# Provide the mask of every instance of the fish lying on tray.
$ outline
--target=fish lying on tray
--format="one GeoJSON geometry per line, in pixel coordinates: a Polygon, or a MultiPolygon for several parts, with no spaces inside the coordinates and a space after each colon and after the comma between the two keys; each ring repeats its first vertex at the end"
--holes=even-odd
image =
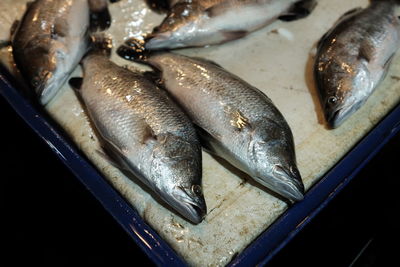
{"type": "Polygon", "coordinates": [[[285,20],[293,20],[306,17],[315,6],[316,2],[313,0],[265,0],[258,1],[248,0],[196,0],[191,1],[183,0],[168,1],[169,7],[169,11],[167,16],[160,26],[156,27],[146,43],[146,49],[170,49],[186,47],[204,46],[223,43],[240,38],[267,25],[278,18],[285,20]]]}
{"type": "MultiPolygon", "coordinates": [[[[314,185],[382,119],[394,107],[398,105],[400,96],[398,76],[400,69],[400,55],[396,54],[387,79],[381,84],[382,90],[376,90],[360,111],[348,118],[348,122],[335,130],[327,131],[319,117],[320,112],[310,74],[307,70],[310,65],[310,48],[332,25],[335,20],[347,10],[357,6],[365,6],[370,2],[366,0],[344,1],[319,0],[317,7],[307,19],[289,23],[277,21],[246,38],[219,46],[181,50],[176,53],[215,60],[225,68],[261,90],[270,97],[288,121],[294,136],[296,146],[297,162],[306,190],[314,185]],[[283,32],[291,33],[291,38],[286,38],[283,32]]],[[[289,205],[263,190],[250,181],[245,182],[243,175],[212,157],[207,153],[203,153],[203,173],[204,195],[207,202],[208,213],[201,224],[195,225],[184,219],[157,202],[145,189],[129,179],[96,152],[101,149],[98,136],[94,134],[87,115],[72,89],[66,84],[54,98],[43,108],[65,132],[76,146],[94,165],[104,178],[135,210],[141,218],[138,222],[148,224],[158,235],[144,236],[142,242],[164,240],[186,262],[192,266],[225,266],[234,258],[246,258],[247,253],[241,253],[248,248],[280,245],[281,243],[265,239],[260,243],[258,237],[268,237],[276,230],[289,234],[284,215],[289,205]],[[274,227],[264,232],[275,222],[274,227]],[[284,214],[283,221],[277,219],[284,214]]],[[[143,0],[125,0],[109,7],[114,19],[108,33],[119,46],[125,38],[139,36],[161,23],[163,17],[149,10],[143,0]]],[[[116,205],[114,214],[119,222],[124,222],[128,230],[133,216],[130,209],[125,211],[110,195],[94,187],[89,187],[99,199],[108,205],[116,205]]],[[[22,17],[24,0],[0,0],[1,21],[4,17],[10,22],[17,17],[22,17]]],[[[127,64],[113,52],[111,59],[120,66],[127,64]]],[[[80,76],[80,68],[76,68],[74,76],[80,76]]],[[[10,27],[0,23],[0,28],[8,30],[10,27]]],[[[90,177],[81,177],[85,181],[89,181],[90,177]]],[[[7,49],[3,49],[4,54],[8,53],[7,49]]]]}
{"type": "Polygon", "coordinates": [[[373,0],[367,8],[354,8],[343,15],[330,31],[325,34],[320,41],[314,69],[317,86],[322,106],[325,112],[325,117],[330,126],[335,128],[341,125],[344,121],[361,107],[385,77],[394,55],[400,46],[400,21],[395,12],[395,8],[400,2],[392,0],[373,0]]]}
{"type": "MultiPolygon", "coordinates": [[[[79,78],[70,79],[83,102],[103,141],[103,147],[112,164],[131,173],[151,189],[163,200],[176,210],[185,218],[194,223],[201,222],[206,213],[206,206],[202,191],[202,171],[201,148],[194,128],[188,117],[154,84],[143,76],[142,72],[125,69],[108,60],[103,48],[97,48],[87,54],[82,62],[84,75],[83,80],[79,78]]],[[[104,42],[102,38],[98,38],[97,42],[104,42]]]]}
{"type": "Polygon", "coordinates": [[[26,80],[28,85],[35,91],[41,103],[46,104],[54,97],[76,67],[81,59],[88,49],[89,45],[89,27],[105,29],[110,26],[110,16],[107,9],[107,2],[104,0],[78,0],[66,1],[38,0],[33,2],[29,2],[26,12],[21,21],[15,23],[11,39],[13,51],[14,59],[20,72],[26,80]]]}
{"type": "MultiPolygon", "coordinates": [[[[156,53],[149,55],[145,58],[139,54],[140,59],[161,71],[161,78],[166,89],[185,111],[197,126],[205,148],[213,154],[223,158],[236,167],[253,177],[256,181],[282,196],[292,201],[298,201],[303,198],[304,188],[300,175],[296,165],[294,144],[291,130],[285,119],[269,98],[259,90],[212,62],[197,58],[193,58],[172,53],[156,53]]],[[[118,52],[125,57],[131,57],[139,51],[146,51],[143,49],[130,46],[121,46],[118,52]]]]}

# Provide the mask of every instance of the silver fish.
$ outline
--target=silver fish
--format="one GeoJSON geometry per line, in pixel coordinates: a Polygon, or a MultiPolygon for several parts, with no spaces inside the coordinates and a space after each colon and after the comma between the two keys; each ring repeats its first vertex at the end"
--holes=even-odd
{"type": "Polygon", "coordinates": [[[180,0],[180,1],[169,2],[173,5],[168,15],[159,27],[156,27],[147,42],[145,47],[152,50],[159,49],[169,49],[198,46],[202,46],[222,43],[243,37],[250,33],[263,27],[278,18],[286,20],[291,20],[307,16],[315,5],[315,1],[309,0],[241,0],[192,0],[194,1],[180,0]]]}
{"type": "Polygon", "coordinates": [[[206,149],[212,153],[226,160],[234,166],[248,174],[261,184],[292,201],[298,201],[303,198],[304,188],[295,160],[295,152],[293,138],[290,128],[282,115],[267,96],[257,89],[244,81],[213,63],[202,59],[192,58],[172,53],[156,53],[148,57],[147,63],[162,71],[162,79],[167,91],[180,105],[199,128],[206,149]]]}
{"type": "MultiPolygon", "coordinates": [[[[12,44],[14,59],[18,68],[29,84],[34,89],[42,104],[48,103],[56,94],[72,72],[88,49],[89,42],[88,33],[91,19],[90,8],[96,8],[96,14],[103,12],[107,13],[104,9],[104,0],[99,1],[93,0],[37,0],[29,4],[24,16],[14,31],[12,39],[12,44]],[[97,6],[101,3],[103,9],[97,6]]],[[[101,23],[97,26],[101,28],[108,27],[109,23],[103,27],[101,23]]]]}
{"type": "Polygon", "coordinates": [[[151,189],[162,199],[187,219],[194,223],[200,223],[206,213],[206,205],[202,191],[201,180],[202,174],[201,147],[194,128],[187,116],[155,85],[138,71],[133,72],[125,68],[120,67],[113,63],[106,56],[96,53],[92,53],[83,59],[84,79],[79,93],[88,111],[90,117],[104,141],[107,154],[122,168],[132,173],[151,189]]]}
{"type": "Polygon", "coordinates": [[[315,80],[320,97],[326,120],[332,128],[338,127],[350,116],[362,106],[384,78],[390,65],[392,59],[400,44],[400,26],[399,19],[395,13],[396,1],[384,0],[374,0],[366,9],[359,8],[351,10],[342,16],[333,28],[325,34],[319,43],[314,69],[315,80]]]}

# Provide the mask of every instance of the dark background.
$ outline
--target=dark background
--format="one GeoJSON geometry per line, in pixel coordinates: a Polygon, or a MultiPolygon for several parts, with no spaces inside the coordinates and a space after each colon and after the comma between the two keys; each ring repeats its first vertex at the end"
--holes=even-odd
{"type": "MultiPolygon", "coordinates": [[[[24,263],[33,266],[73,266],[79,264],[90,266],[133,266],[142,261],[141,265],[151,265],[151,262],[89,192],[56,157],[42,140],[23,122],[0,95],[0,100],[2,155],[0,180],[1,210],[0,238],[2,247],[0,251],[0,266],[19,266],[24,263]]],[[[398,229],[399,196],[400,134],[388,143],[345,189],[272,260],[268,266],[387,266],[398,262],[399,238],[398,229]]]]}

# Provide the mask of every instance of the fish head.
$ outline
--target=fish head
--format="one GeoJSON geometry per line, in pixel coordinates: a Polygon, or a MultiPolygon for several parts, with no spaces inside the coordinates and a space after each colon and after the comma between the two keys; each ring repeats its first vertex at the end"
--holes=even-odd
{"type": "Polygon", "coordinates": [[[261,184],[282,196],[292,201],[299,201],[303,199],[304,191],[304,186],[301,179],[301,176],[296,164],[293,138],[289,127],[283,127],[277,123],[266,118],[263,122],[263,127],[258,128],[258,132],[253,132],[249,148],[250,157],[252,160],[252,177],[261,184]]]}
{"type": "Polygon", "coordinates": [[[38,96],[41,103],[44,104],[48,103],[55,95],[66,80],[68,76],[68,72],[66,71],[65,54],[64,48],[59,45],[54,45],[55,42],[49,38],[42,37],[32,40],[27,44],[22,56],[18,61],[29,59],[29,64],[20,64],[24,67],[21,69],[29,84],[35,91],[38,96]]]}
{"type": "Polygon", "coordinates": [[[359,61],[355,62],[336,62],[331,64],[325,71],[325,73],[317,73],[317,83],[320,96],[325,117],[328,124],[331,128],[337,128],[364,104],[373,89],[373,83],[371,80],[371,74],[363,61],[359,61]]]}
{"type": "Polygon", "coordinates": [[[154,154],[154,159],[152,163],[153,181],[154,187],[158,195],[185,218],[196,224],[200,223],[206,214],[207,210],[201,184],[202,169],[201,162],[201,150],[199,144],[192,144],[175,136],[169,136],[162,140],[161,138],[162,147],[156,148],[154,154]]]}
{"type": "Polygon", "coordinates": [[[145,48],[150,50],[169,49],[192,46],[193,41],[198,39],[200,34],[197,30],[197,26],[201,13],[199,6],[194,3],[187,3],[184,2],[176,4],[168,15],[160,25],[154,29],[152,33],[146,38],[145,48]]]}

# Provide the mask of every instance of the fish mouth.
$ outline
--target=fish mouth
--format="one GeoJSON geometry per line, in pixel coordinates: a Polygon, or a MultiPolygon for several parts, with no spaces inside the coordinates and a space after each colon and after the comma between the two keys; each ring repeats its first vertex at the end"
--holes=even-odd
{"type": "Polygon", "coordinates": [[[360,108],[362,104],[363,103],[359,102],[357,103],[353,103],[349,105],[346,107],[342,107],[337,109],[330,112],[328,111],[326,114],[327,121],[330,127],[334,129],[334,128],[338,128],[339,126],[343,124],[343,122],[360,108]]]}
{"type": "Polygon", "coordinates": [[[305,190],[301,178],[299,171],[294,167],[286,168],[280,165],[275,165],[273,169],[272,175],[264,178],[260,177],[257,177],[257,180],[262,184],[268,188],[289,200],[293,202],[301,201],[304,197],[305,190]]]}
{"type": "Polygon", "coordinates": [[[329,113],[326,115],[328,124],[332,128],[338,128],[346,119],[349,115],[347,111],[346,113],[343,108],[336,110],[333,112],[329,113]]]}
{"type": "Polygon", "coordinates": [[[171,205],[173,207],[185,218],[195,224],[199,224],[204,218],[207,212],[206,204],[203,195],[199,196],[192,196],[188,191],[181,187],[175,187],[175,190],[173,194],[173,199],[171,205]]]}
{"type": "Polygon", "coordinates": [[[48,71],[43,77],[36,87],[36,91],[40,102],[43,105],[45,105],[52,100],[59,90],[63,85],[66,81],[68,77],[67,75],[56,75],[55,73],[48,71]]]}

